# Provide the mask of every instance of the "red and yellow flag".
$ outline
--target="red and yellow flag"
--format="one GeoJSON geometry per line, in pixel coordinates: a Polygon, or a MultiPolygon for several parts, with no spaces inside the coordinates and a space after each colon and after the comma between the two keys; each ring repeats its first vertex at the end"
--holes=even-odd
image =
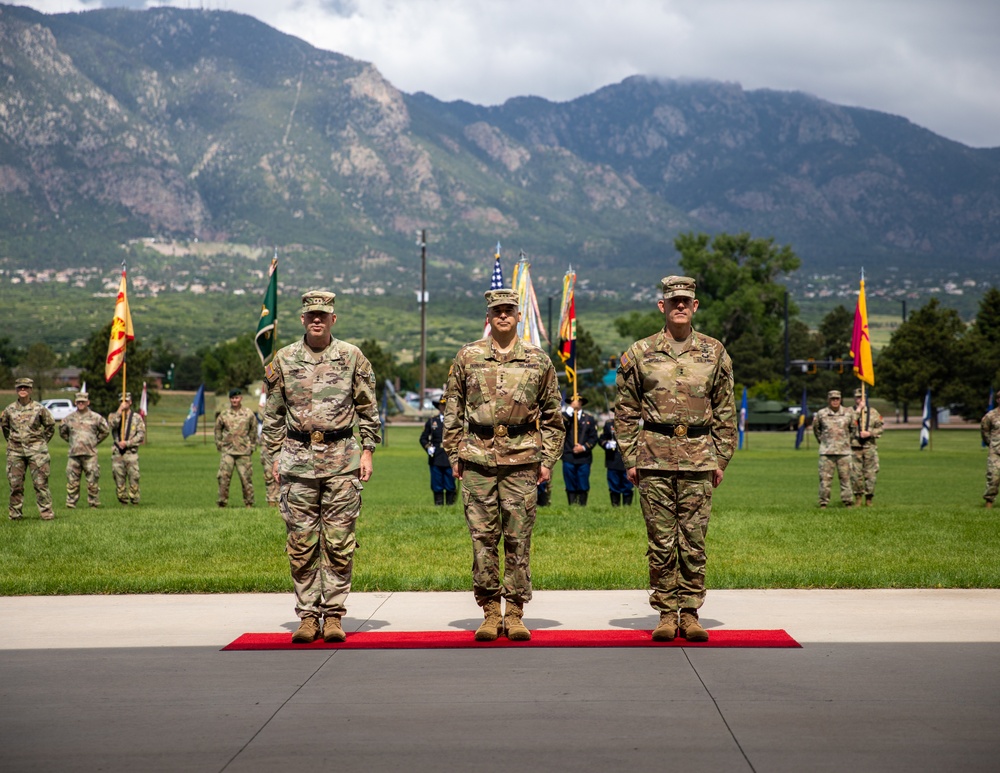
{"type": "Polygon", "coordinates": [[[873,386],[875,384],[867,312],[864,280],[862,275],[858,300],[856,308],[851,345],[851,354],[854,359],[853,371],[861,381],[873,386]]]}
{"type": "Polygon", "coordinates": [[[127,297],[126,269],[124,263],[120,281],[105,366],[105,373],[106,381],[110,381],[121,368],[124,362],[127,342],[134,339],[134,332],[127,297]]]}

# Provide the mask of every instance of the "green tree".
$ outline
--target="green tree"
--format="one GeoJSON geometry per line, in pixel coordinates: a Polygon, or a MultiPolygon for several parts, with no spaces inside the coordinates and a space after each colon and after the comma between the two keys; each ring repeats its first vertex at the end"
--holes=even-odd
{"type": "Polygon", "coordinates": [[[397,375],[394,360],[389,352],[382,349],[379,343],[374,339],[365,339],[358,345],[362,352],[371,364],[376,377],[376,388],[379,401],[381,401],[385,381],[394,379],[397,375]]]}
{"type": "Polygon", "coordinates": [[[12,343],[10,337],[0,337],[0,389],[9,389],[13,387],[14,378],[13,373],[13,369],[20,362],[21,352],[12,343]]]}
{"type": "MultiPolygon", "coordinates": [[[[713,240],[706,234],[685,233],[675,238],[675,247],[682,254],[679,262],[685,273],[695,279],[700,307],[694,320],[696,329],[719,339],[726,347],[733,360],[735,374],[740,381],[750,384],[784,377],[783,344],[786,288],[776,280],[800,267],[800,260],[789,246],[777,247],[772,238],[753,238],[747,232],[734,235],[720,233],[713,240]]],[[[797,308],[789,304],[789,317],[797,315],[797,308]]]]}
{"type": "Polygon", "coordinates": [[[261,381],[263,377],[263,369],[254,345],[254,333],[247,332],[231,340],[221,343],[205,352],[202,362],[202,371],[206,384],[218,394],[224,394],[234,388],[245,389],[252,383],[261,381]]]}
{"type": "Polygon", "coordinates": [[[955,380],[961,377],[960,346],[966,327],[956,310],[942,308],[934,297],[927,305],[912,314],[893,334],[888,345],[880,352],[874,368],[879,393],[897,403],[919,404],[930,387],[934,404],[946,404],[955,396],[955,380]]]}
{"type": "Polygon", "coordinates": [[[967,420],[979,420],[986,411],[990,389],[1000,388],[1000,290],[991,287],[981,299],[976,318],[960,342],[957,359],[961,367],[949,392],[954,409],[967,420]]]}
{"type": "Polygon", "coordinates": [[[651,311],[642,313],[635,311],[630,312],[627,316],[619,317],[614,320],[614,327],[621,336],[631,341],[636,341],[659,332],[664,326],[664,316],[657,308],[651,311]]]}
{"type": "Polygon", "coordinates": [[[35,342],[29,346],[23,359],[20,364],[21,371],[34,380],[34,390],[33,399],[40,400],[45,397],[45,392],[53,388],[58,362],[58,355],[46,344],[42,342],[35,342]]]}
{"type": "MultiPolygon", "coordinates": [[[[106,382],[104,369],[111,330],[111,322],[93,332],[82,349],[80,358],[81,380],[86,382],[92,409],[106,415],[116,409],[120,403],[122,388],[122,369],[110,382],[106,382]]],[[[137,409],[152,353],[137,341],[133,340],[127,344],[124,370],[127,374],[127,389],[133,396],[134,404],[137,409]]],[[[155,405],[159,399],[159,392],[150,385],[147,389],[147,396],[150,404],[155,405]]]]}

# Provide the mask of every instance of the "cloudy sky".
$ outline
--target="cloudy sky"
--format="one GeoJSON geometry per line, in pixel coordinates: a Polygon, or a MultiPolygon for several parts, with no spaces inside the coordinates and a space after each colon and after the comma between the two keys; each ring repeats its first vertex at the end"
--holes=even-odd
{"type": "Polygon", "coordinates": [[[975,147],[1000,147],[1000,3],[990,0],[179,0],[164,3],[141,0],[4,0],[52,13],[112,6],[138,8],[160,5],[242,12],[319,47],[374,63],[394,85],[406,92],[425,91],[442,100],[463,99],[479,104],[498,104],[512,96],[535,95],[554,100],[569,100],[634,74],[674,78],[712,79],[739,83],[746,89],[800,90],[839,104],[864,107],[900,115],[939,134],[975,147]]]}

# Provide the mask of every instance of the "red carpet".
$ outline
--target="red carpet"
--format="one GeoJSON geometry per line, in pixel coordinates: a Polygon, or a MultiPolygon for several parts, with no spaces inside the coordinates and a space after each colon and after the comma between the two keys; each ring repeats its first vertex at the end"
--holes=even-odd
{"type": "Polygon", "coordinates": [[[246,633],[225,647],[223,651],[271,650],[364,649],[413,649],[535,647],[677,647],[704,648],[797,648],[801,646],[783,630],[711,630],[709,642],[690,643],[680,637],[671,642],[653,642],[649,630],[557,630],[534,630],[529,642],[514,642],[502,637],[493,642],[476,642],[473,631],[390,632],[370,632],[348,633],[346,643],[328,644],[320,639],[310,644],[291,644],[291,633],[246,633]]]}

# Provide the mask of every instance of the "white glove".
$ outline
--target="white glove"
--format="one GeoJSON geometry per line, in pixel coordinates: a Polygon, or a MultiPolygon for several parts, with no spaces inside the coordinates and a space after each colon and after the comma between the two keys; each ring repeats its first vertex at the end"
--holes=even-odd
{"type": "Polygon", "coordinates": [[[616,440],[612,439],[613,440],[609,440],[605,445],[606,450],[615,450],[617,446],[616,440]]]}
{"type": "Polygon", "coordinates": [[[433,445],[427,447],[427,451],[429,456],[432,457],[435,455],[436,449],[433,445]]]}

